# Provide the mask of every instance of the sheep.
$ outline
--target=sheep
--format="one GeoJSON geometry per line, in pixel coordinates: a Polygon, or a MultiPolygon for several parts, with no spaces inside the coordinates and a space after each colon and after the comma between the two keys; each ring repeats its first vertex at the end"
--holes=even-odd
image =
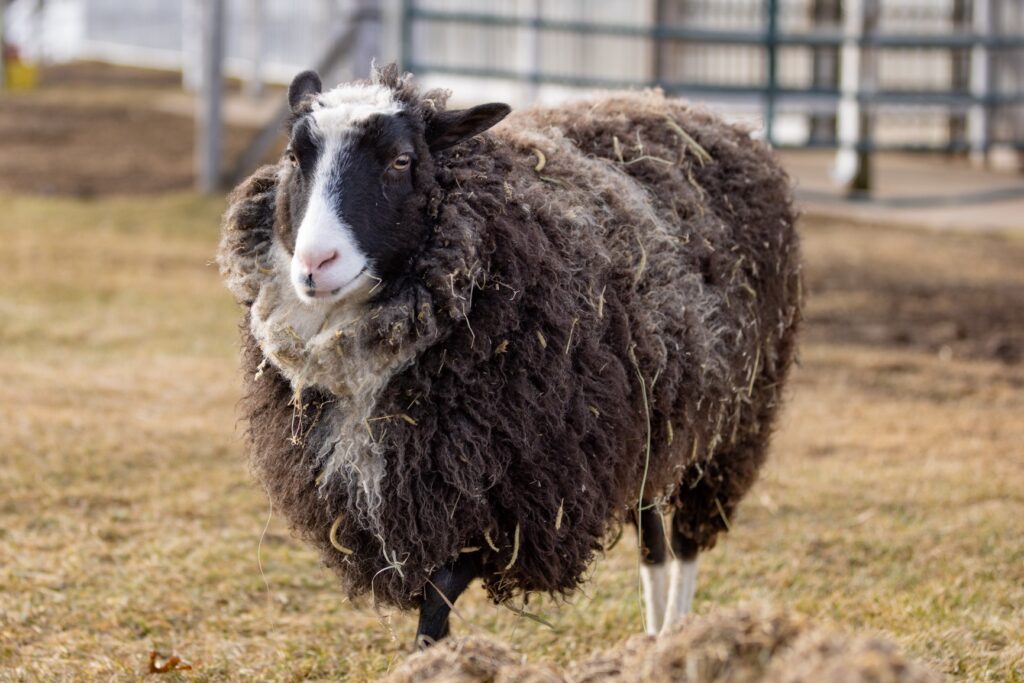
{"type": "Polygon", "coordinates": [[[447,634],[450,607],[476,577],[497,604],[538,592],[566,597],[584,581],[587,568],[626,522],[638,527],[648,633],[671,628],[692,606],[698,553],[714,546],[764,461],[788,369],[794,356],[801,298],[799,249],[788,179],[768,148],[743,130],[656,90],[616,93],[555,108],[536,107],[513,113],[500,102],[449,111],[446,91],[420,92],[413,79],[392,65],[325,93],[315,72],[300,73],[289,87],[289,144],[280,162],[257,171],[230,196],[218,256],[221,273],[242,308],[243,410],[253,468],[275,507],[338,574],[350,598],[371,594],[375,604],[421,611],[416,642],[426,645],[447,634]]]}

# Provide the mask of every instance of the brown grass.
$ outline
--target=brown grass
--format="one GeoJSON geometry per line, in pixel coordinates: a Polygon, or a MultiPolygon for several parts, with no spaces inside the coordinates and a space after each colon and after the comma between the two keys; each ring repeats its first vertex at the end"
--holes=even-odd
{"type": "MultiPolygon", "coordinates": [[[[238,393],[235,357],[236,313],[210,264],[217,237],[218,201],[174,196],[89,202],[0,197],[0,577],[0,680],[130,680],[147,672],[152,650],[195,667],[165,676],[187,680],[360,680],[381,674],[406,654],[415,624],[411,615],[384,614],[345,602],[309,551],[290,538],[283,520],[273,516],[260,548],[266,585],[256,555],[269,507],[247,472],[233,409],[238,393]]],[[[970,681],[1024,679],[1024,371],[1014,360],[1023,329],[1024,246],[1019,239],[944,235],[807,222],[805,226],[809,297],[807,335],[770,465],[721,545],[704,558],[696,610],[751,600],[772,602],[864,634],[884,635],[939,670],[970,681]]],[[[478,587],[461,600],[453,631],[497,636],[534,661],[567,662],[604,649],[640,629],[633,544],[625,540],[595,567],[592,583],[570,606],[535,599],[527,610],[552,622],[558,632],[485,602],[478,587]]]]}

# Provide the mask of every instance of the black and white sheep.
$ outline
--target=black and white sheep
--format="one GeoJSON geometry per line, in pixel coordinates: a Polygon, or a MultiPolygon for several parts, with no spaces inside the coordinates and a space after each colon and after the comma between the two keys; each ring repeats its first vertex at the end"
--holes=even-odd
{"type": "Polygon", "coordinates": [[[768,149],[739,129],[657,91],[621,93],[555,108],[533,108],[511,115],[502,103],[449,112],[444,91],[419,92],[410,78],[387,66],[372,77],[324,92],[315,73],[300,74],[290,87],[290,145],[280,163],[259,170],[233,193],[225,220],[218,261],[230,289],[245,308],[243,361],[252,463],[276,507],[339,575],[351,597],[372,592],[376,602],[420,610],[420,641],[446,635],[449,605],[476,576],[496,602],[531,592],[568,593],[580,583],[590,562],[624,520],[639,525],[649,632],[672,624],[692,601],[698,551],[712,546],[763,463],[800,317],[799,258],[788,180],[768,149]],[[667,562],[661,513],[671,512],[672,570],[667,562]]]}

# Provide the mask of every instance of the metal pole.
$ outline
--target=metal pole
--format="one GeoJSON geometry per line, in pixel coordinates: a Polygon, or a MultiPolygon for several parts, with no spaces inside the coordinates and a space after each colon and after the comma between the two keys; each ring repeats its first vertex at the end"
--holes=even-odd
{"type": "Polygon", "coordinates": [[[47,63],[47,39],[46,0],[37,0],[35,11],[33,17],[34,24],[33,37],[36,42],[36,51],[35,57],[37,66],[41,67],[47,63]]]}
{"type": "Polygon", "coordinates": [[[404,72],[412,71],[415,67],[414,56],[413,52],[414,48],[413,39],[413,22],[414,0],[402,0],[401,23],[401,47],[400,56],[401,70],[404,72]]]}
{"type": "Polygon", "coordinates": [[[970,91],[975,100],[968,113],[968,135],[972,162],[979,164],[986,164],[990,143],[991,114],[992,68],[990,52],[985,41],[995,36],[995,8],[993,0],[974,0],[973,14],[974,36],[975,41],[971,51],[970,91]]]}
{"type": "Polygon", "coordinates": [[[530,50],[528,54],[531,78],[528,95],[531,103],[536,102],[539,97],[541,85],[541,77],[543,68],[542,35],[540,25],[542,17],[542,0],[534,0],[532,11],[533,22],[529,34],[530,50]]]}
{"type": "Polygon", "coordinates": [[[655,84],[660,84],[666,80],[665,69],[665,63],[666,59],[665,50],[665,40],[659,32],[667,20],[667,15],[666,0],[654,0],[654,14],[653,19],[655,34],[651,39],[652,47],[652,79],[655,84]]]}
{"type": "Polygon", "coordinates": [[[211,193],[219,189],[220,181],[222,140],[222,128],[221,103],[223,80],[222,67],[224,47],[224,0],[205,0],[202,9],[202,78],[200,94],[197,100],[197,127],[195,157],[197,165],[197,187],[201,192],[211,193]]]}
{"type": "MultiPolygon", "coordinates": [[[[316,12],[316,30],[320,33],[316,37],[321,46],[321,50],[329,49],[330,43],[339,32],[339,20],[338,3],[334,0],[317,0],[318,8],[316,12]]],[[[320,78],[329,86],[345,79],[335,68],[328,72],[320,72],[320,78]]],[[[351,74],[354,78],[357,74],[351,74]]]]}
{"type": "MultiPolygon", "coordinates": [[[[961,48],[950,48],[950,90],[955,94],[964,94],[969,92],[970,78],[970,50],[961,48]]],[[[963,144],[966,136],[966,115],[961,109],[951,108],[948,115],[947,130],[947,138],[950,148],[963,144]]],[[[962,34],[970,25],[969,0],[954,0],[951,15],[951,26],[954,34],[962,34]]]]}
{"type": "Polygon", "coordinates": [[[353,75],[357,78],[367,78],[370,74],[371,66],[380,53],[381,31],[381,23],[380,4],[379,0],[357,0],[356,20],[358,24],[355,46],[353,46],[352,63],[353,75]]]}
{"type": "Polygon", "coordinates": [[[764,110],[765,139],[771,145],[774,141],[774,129],[775,105],[777,85],[777,48],[778,26],[778,0],[766,0],[767,24],[767,90],[765,99],[764,110]]]}
{"type": "Polygon", "coordinates": [[[248,57],[249,67],[244,89],[247,97],[254,99],[258,98],[263,94],[264,84],[262,73],[263,69],[264,5],[264,0],[249,0],[249,18],[247,36],[248,57]]]}
{"type": "MultiPolygon", "coordinates": [[[[816,90],[828,89],[833,90],[838,87],[839,67],[839,49],[833,46],[812,46],[812,88],[816,90]]],[[[819,144],[823,143],[834,144],[836,140],[836,117],[834,112],[823,113],[816,111],[809,115],[809,142],[819,144]]],[[[839,0],[814,0],[811,12],[812,23],[815,29],[833,30],[839,23],[842,15],[839,0]]]]}
{"type": "Polygon", "coordinates": [[[525,95],[527,102],[533,103],[537,100],[540,88],[541,54],[540,22],[542,9],[541,0],[532,0],[529,26],[518,29],[520,38],[518,48],[522,70],[527,80],[525,95]]]}
{"type": "Polygon", "coordinates": [[[5,24],[4,20],[7,0],[0,0],[0,91],[6,90],[6,68],[5,49],[4,30],[5,24]]]}
{"type": "Polygon", "coordinates": [[[200,14],[198,0],[181,0],[181,41],[182,49],[181,53],[182,87],[191,92],[198,92],[202,81],[200,64],[201,56],[201,47],[199,34],[201,29],[200,14]]]}
{"type": "Polygon", "coordinates": [[[840,99],[837,115],[839,145],[834,172],[836,179],[845,186],[852,195],[870,190],[872,182],[870,149],[872,145],[871,137],[872,118],[867,104],[862,100],[862,96],[876,90],[876,57],[872,49],[864,45],[865,36],[875,32],[879,13],[878,0],[848,0],[844,5],[844,38],[841,50],[840,99]]]}

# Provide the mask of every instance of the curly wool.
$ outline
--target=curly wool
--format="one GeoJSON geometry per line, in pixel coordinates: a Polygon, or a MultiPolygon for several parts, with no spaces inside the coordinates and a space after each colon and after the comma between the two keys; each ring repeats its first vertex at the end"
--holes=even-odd
{"type": "MultiPolygon", "coordinates": [[[[424,202],[424,214],[434,227],[404,284],[354,313],[327,312],[314,322],[292,319],[296,309],[282,281],[273,233],[282,200],[275,167],[264,167],[235,191],[225,220],[219,260],[230,289],[248,310],[243,329],[243,367],[248,387],[243,403],[255,472],[300,535],[318,547],[352,597],[372,592],[377,602],[408,608],[417,605],[430,574],[464,552],[480,552],[485,586],[497,602],[538,590],[562,595],[576,587],[608,534],[640,500],[683,510],[681,532],[702,548],[712,545],[761,466],[793,351],[800,296],[798,249],[787,179],[764,145],[710,115],[652,91],[514,114],[499,126],[440,155],[429,169],[438,187],[424,202]]],[[[426,117],[445,105],[441,93],[417,94],[408,79],[389,71],[378,76],[426,117]]]]}

